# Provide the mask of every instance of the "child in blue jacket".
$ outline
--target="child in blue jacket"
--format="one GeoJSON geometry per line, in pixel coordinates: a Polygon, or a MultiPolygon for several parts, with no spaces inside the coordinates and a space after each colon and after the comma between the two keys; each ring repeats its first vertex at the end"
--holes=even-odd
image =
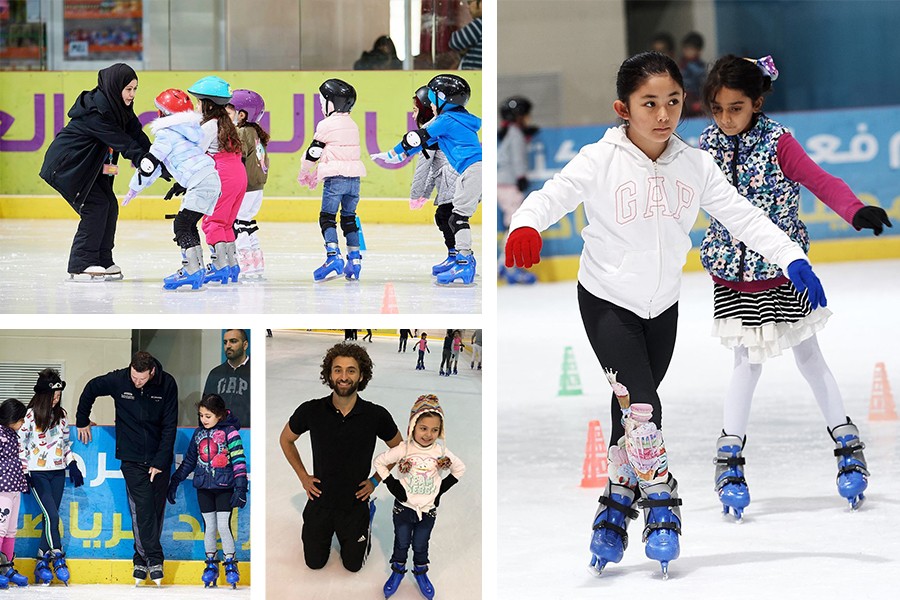
{"type": "Polygon", "coordinates": [[[406,133],[400,143],[388,152],[370,155],[373,160],[381,160],[389,164],[396,164],[436,142],[458,175],[452,202],[453,208],[450,220],[450,226],[454,234],[457,255],[454,262],[447,261],[446,269],[435,273],[439,284],[446,285],[459,281],[465,285],[471,285],[474,279],[476,266],[472,250],[472,241],[469,219],[474,213],[481,199],[482,150],[477,133],[481,126],[481,120],[464,109],[471,95],[470,85],[458,75],[442,74],[433,78],[428,85],[428,98],[437,116],[426,126],[406,133]]]}
{"type": "Polygon", "coordinates": [[[215,586],[219,575],[216,539],[221,536],[224,559],[223,563],[228,584],[235,588],[240,578],[235,557],[235,541],[229,525],[232,508],[243,508],[247,502],[248,483],[245,457],[239,432],[240,424],[226,407],[223,398],[214,394],[206,394],[197,406],[200,425],[195,431],[182,462],[171,478],[166,499],[174,505],[178,486],[192,473],[205,530],[204,539],[206,566],[202,576],[205,587],[215,586]]]}
{"type": "Polygon", "coordinates": [[[154,100],[160,116],[149,125],[155,138],[149,152],[142,160],[129,185],[130,189],[123,202],[124,206],[141,191],[154,182],[161,174],[163,165],[177,182],[165,197],[166,201],[176,195],[184,194],[180,209],[174,220],[175,241],[182,250],[182,268],[164,279],[164,288],[171,290],[189,284],[193,290],[200,289],[204,281],[205,269],[197,223],[206,215],[212,214],[221,193],[221,184],[213,158],[202,149],[201,145],[204,135],[200,125],[201,115],[195,112],[189,96],[183,90],[167,89],[154,100]]]}

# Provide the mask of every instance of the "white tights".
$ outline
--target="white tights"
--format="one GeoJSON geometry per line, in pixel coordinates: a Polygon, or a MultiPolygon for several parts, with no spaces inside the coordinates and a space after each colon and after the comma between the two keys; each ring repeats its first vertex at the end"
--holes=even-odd
{"type": "MultiPolygon", "coordinates": [[[[829,428],[833,428],[846,422],[846,413],[840,392],[833,375],[827,365],[818,345],[817,339],[814,335],[792,348],[797,366],[810,387],[829,428]]],[[[747,349],[741,345],[734,349],[734,368],[724,406],[724,430],[727,434],[743,437],[746,433],[751,403],[756,386],[762,371],[762,364],[750,363],[747,349]]]]}

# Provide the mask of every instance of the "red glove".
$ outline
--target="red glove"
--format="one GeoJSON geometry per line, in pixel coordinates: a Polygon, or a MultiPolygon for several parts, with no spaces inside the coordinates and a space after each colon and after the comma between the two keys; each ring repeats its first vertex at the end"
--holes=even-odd
{"type": "Polygon", "coordinates": [[[525,227],[516,229],[509,234],[506,244],[506,256],[505,263],[508,268],[514,266],[528,268],[540,262],[540,253],[542,246],[542,240],[538,231],[529,227],[525,227]]]}

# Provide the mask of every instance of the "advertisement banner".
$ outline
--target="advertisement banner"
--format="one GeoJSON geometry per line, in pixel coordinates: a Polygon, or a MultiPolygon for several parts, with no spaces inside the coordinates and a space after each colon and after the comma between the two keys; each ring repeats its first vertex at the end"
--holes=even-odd
{"type": "MultiPolygon", "coordinates": [[[[368,155],[384,151],[398,143],[405,132],[416,127],[412,117],[413,97],[416,90],[438,73],[429,71],[354,71],[344,72],[139,72],[135,109],[149,137],[153,139],[147,124],[157,116],[153,98],[167,88],[186,89],[203,76],[215,74],[226,80],[233,89],[251,89],[261,94],[267,109],[259,125],[272,136],[268,146],[270,168],[265,190],[265,198],[290,197],[321,197],[321,188],[310,191],[296,182],[303,154],[313,139],[316,124],[324,118],[319,100],[318,87],[327,79],[334,77],[348,81],[357,90],[357,101],[351,113],[360,130],[362,159],[368,174],[363,178],[361,195],[365,198],[407,198],[413,172],[408,160],[398,165],[376,165],[368,155]]],[[[97,74],[92,72],[56,72],[24,73],[0,72],[0,195],[59,196],[38,175],[47,148],[56,134],[68,121],[66,114],[83,90],[93,89],[97,83],[97,74]]],[[[481,118],[481,72],[467,71],[462,73],[473,91],[467,109],[481,118]]],[[[120,159],[121,174],[116,178],[115,190],[120,196],[126,194],[133,169],[120,159]]],[[[141,194],[163,196],[172,184],[160,180],[141,194]]]]}
{"type": "MultiPolygon", "coordinates": [[[[73,451],[80,467],[85,468],[84,485],[75,489],[67,479],[60,510],[63,546],[68,558],[115,559],[131,559],[134,553],[131,515],[123,477],[119,469],[120,463],[115,457],[115,426],[94,426],[92,430],[93,441],[87,445],[78,442],[75,427],[70,427],[73,451]]],[[[203,539],[203,523],[191,477],[179,485],[175,505],[166,503],[162,545],[167,560],[201,560],[205,558],[203,539]]],[[[44,526],[41,510],[31,494],[23,494],[19,517],[16,552],[20,556],[36,557],[44,526]]],[[[235,538],[237,558],[241,561],[250,560],[250,511],[253,489],[251,484],[247,505],[243,508],[232,512],[231,528],[235,538]]],[[[175,466],[180,465],[195,428],[178,428],[175,443],[175,466]]],[[[251,470],[250,429],[240,431],[247,463],[248,476],[251,470]]]]}
{"type": "MultiPolygon", "coordinates": [[[[900,106],[889,107],[775,114],[769,116],[787,126],[812,159],[829,173],[844,180],[863,203],[881,206],[888,212],[895,227],[885,229],[883,236],[900,237],[900,106]]],[[[538,189],[576,155],[581,147],[599,140],[610,125],[579,127],[543,128],[532,142],[530,149],[530,189],[538,189]]],[[[801,185],[800,217],[807,225],[812,240],[871,238],[871,231],[858,232],[801,185]]],[[[544,243],[543,256],[579,255],[582,247],[581,231],[586,224],[583,206],[579,206],[577,210],[565,217],[543,234],[544,243]]],[[[705,118],[685,119],[676,131],[688,144],[697,147],[701,132],[711,121],[705,118]]],[[[708,225],[708,216],[702,211],[691,232],[693,247],[698,247],[708,225]]]]}

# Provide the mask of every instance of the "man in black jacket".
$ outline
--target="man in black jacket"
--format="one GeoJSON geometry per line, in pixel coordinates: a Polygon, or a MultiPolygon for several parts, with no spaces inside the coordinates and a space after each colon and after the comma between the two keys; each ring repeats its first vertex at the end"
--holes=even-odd
{"type": "Polygon", "coordinates": [[[70,251],[68,270],[71,279],[122,279],[121,269],[115,265],[112,257],[118,214],[118,201],[113,190],[114,177],[118,170],[118,160],[120,153],[135,164],[148,155],[151,144],[134,111],[133,101],[137,85],[137,76],[132,68],[121,62],[98,72],[98,86],[92,90],[82,92],[68,112],[69,122],[58,134],[46,152],[40,176],[69,202],[80,216],[80,222],[70,251]]]}
{"type": "Polygon", "coordinates": [[[223,341],[226,361],[209,372],[204,389],[203,394],[216,394],[223,398],[227,407],[243,428],[250,428],[251,398],[250,384],[251,380],[251,371],[250,358],[246,352],[249,345],[246,330],[242,329],[230,329],[224,332],[223,341]]]}
{"type": "Polygon", "coordinates": [[[115,404],[116,457],[120,462],[132,515],[135,553],[133,559],[135,580],[145,580],[149,572],[150,578],[159,585],[163,577],[164,555],[160,541],[174,449],[178,410],[178,390],[174,378],[163,370],[161,364],[147,352],[140,351],[134,354],[130,366],[94,378],[87,383],[78,402],[76,417],[77,434],[80,441],[87,444],[92,440],[90,415],[93,404],[99,396],[112,396],[115,404]]]}

